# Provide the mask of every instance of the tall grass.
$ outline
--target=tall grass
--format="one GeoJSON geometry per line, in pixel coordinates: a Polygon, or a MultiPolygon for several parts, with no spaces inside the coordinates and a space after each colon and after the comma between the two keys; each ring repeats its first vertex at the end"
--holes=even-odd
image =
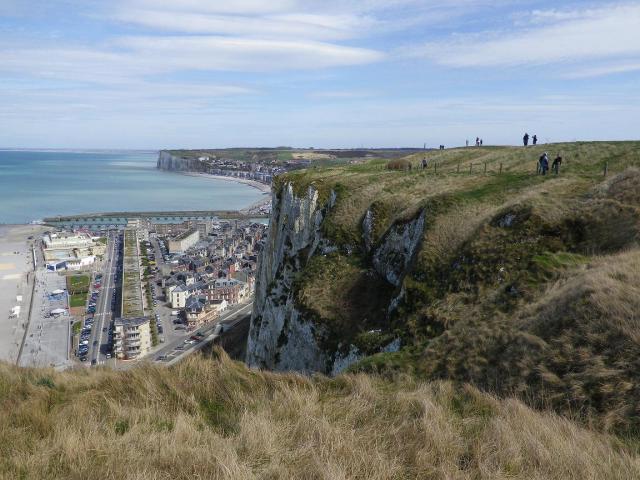
{"type": "Polygon", "coordinates": [[[0,478],[51,479],[186,479],[321,478],[325,479],[460,478],[572,478],[615,479],[640,477],[639,458],[611,437],[586,430],[554,415],[534,412],[515,400],[499,401],[470,387],[455,387],[448,382],[416,383],[408,379],[389,382],[364,375],[309,379],[296,376],[249,371],[217,351],[217,359],[192,358],[172,370],[148,366],[124,372],[100,370],[61,373],[39,370],[20,370],[6,365],[0,366],[0,478]]]}

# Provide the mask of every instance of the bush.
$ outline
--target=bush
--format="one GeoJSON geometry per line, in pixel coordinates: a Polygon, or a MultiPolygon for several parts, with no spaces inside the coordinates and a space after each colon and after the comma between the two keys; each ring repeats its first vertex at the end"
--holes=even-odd
{"type": "Polygon", "coordinates": [[[405,159],[396,159],[398,160],[393,160],[388,163],[387,165],[387,169],[390,170],[411,170],[412,166],[411,162],[405,159]]]}

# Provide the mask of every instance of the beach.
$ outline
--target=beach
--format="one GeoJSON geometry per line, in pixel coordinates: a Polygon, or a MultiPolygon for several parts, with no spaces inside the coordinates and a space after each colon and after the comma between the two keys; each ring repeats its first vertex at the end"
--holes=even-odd
{"type": "Polygon", "coordinates": [[[236,177],[228,176],[216,175],[204,173],[192,172],[175,172],[178,173],[182,173],[183,175],[199,177],[208,178],[219,180],[228,181],[245,184],[253,187],[259,190],[264,193],[271,193],[271,186],[254,180],[240,178],[236,177]]]}
{"type": "Polygon", "coordinates": [[[240,212],[247,213],[258,210],[271,202],[271,186],[254,180],[240,178],[236,177],[194,172],[179,172],[184,175],[189,176],[200,177],[233,182],[245,184],[261,191],[265,196],[265,197],[239,210],[240,212]]]}
{"type": "Polygon", "coordinates": [[[0,360],[15,362],[24,336],[24,330],[28,320],[29,307],[33,282],[33,266],[32,253],[28,236],[38,237],[44,230],[43,226],[31,225],[0,225],[0,360]],[[16,307],[21,307],[18,316],[12,316],[12,310],[16,307]]]}

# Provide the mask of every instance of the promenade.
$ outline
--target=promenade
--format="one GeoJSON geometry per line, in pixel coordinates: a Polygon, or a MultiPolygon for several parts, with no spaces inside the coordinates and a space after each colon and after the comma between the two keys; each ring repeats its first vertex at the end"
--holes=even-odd
{"type": "Polygon", "coordinates": [[[16,362],[18,354],[28,319],[33,283],[33,257],[29,237],[37,238],[43,230],[42,226],[28,225],[0,225],[0,360],[11,362],[16,362]],[[18,315],[12,314],[13,307],[20,307],[18,315]]]}

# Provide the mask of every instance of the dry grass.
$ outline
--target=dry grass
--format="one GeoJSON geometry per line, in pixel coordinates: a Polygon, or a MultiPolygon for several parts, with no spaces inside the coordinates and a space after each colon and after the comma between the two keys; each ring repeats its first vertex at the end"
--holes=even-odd
{"type": "MultiPolygon", "coordinates": [[[[369,252],[363,250],[362,219],[369,208],[373,213],[373,244],[380,241],[393,223],[405,220],[424,209],[426,225],[420,248],[402,286],[402,299],[395,313],[380,322],[384,335],[402,338],[404,349],[397,354],[382,354],[363,363],[363,370],[395,374],[399,371],[418,372],[426,377],[468,381],[502,395],[514,395],[539,408],[549,408],[605,429],[635,435],[640,427],[640,393],[635,386],[640,380],[633,371],[640,371],[640,346],[630,328],[620,328],[621,318],[635,325],[634,310],[640,307],[628,298],[637,298],[640,279],[630,273],[640,248],[640,142],[607,142],[548,145],[531,148],[471,148],[429,152],[429,169],[419,168],[423,153],[407,157],[414,167],[411,172],[386,170],[386,161],[293,173],[290,178],[301,187],[313,184],[326,191],[334,188],[339,198],[323,225],[324,232],[360,270],[372,269],[369,252]],[[545,150],[565,157],[561,175],[538,176],[534,174],[537,157],[545,150]],[[550,318],[538,332],[533,326],[544,317],[544,307],[531,314],[531,306],[546,305],[550,318]],[[621,282],[602,270],[608,263],[618,266],[621,282]],[[578,293],[573,295],[566,285],[573,280],[578,293]],[[586,288],[607,292],[601,299],[586,288]],[[514,224],[502,224],[506,216],[517,219],[514,224]],[[605,163],[609,168],[609,178],[602,176],[605,163]],[[557,292],[569,303],[558,301],[557,292]],[[628,252],[621,262],[619,252],[628,252]]],[[[335,318],[336,310],[351,312],[334,335],[345,342],[368,325],[353,299],[365,298],[365,289],[358,287],[352,270],[328,268],[306,272],[305,287],[315,322],[335,318]]]]}
{"type": "Polygon", "coordinates": [[[586,430],[551,414],[536,413],[514,400],[499,401],[470,387],[455,388],[449,383],[422,384],[406,380],[392,383],[363,375],[307,379],[296,376],[252,372],[219,353],[217,361],[194,357],[172,370],[147,366],[126,372],[96,370],[60,374],[41,370],[20,370],[4,365],[0,367],[0,454],[0,478],[51,479],[181,479],[200,478],[215,479],[292,478],[316,479],[470,478],[558,478],[603,479],[640,478],[639,458],[611,437],[586,430]]]}
{"type": "Polygon", "coordinates": [[[467,381],[504,395],[516,395],[541,409],[550,407],[566,415],[605,430],[635,435],[640,427],[640,376],[638,368],[640,351],[640,249],[596,260],[588,267],[567,271],[562,279],[548,286],[547,291],[534,303],[526,306],[511,319],[499,315],[492,318],[476,318],[461,322],[433,342],[425,352],[423,366],[431,376],[453,377],[461,381],[467,381]]]}

